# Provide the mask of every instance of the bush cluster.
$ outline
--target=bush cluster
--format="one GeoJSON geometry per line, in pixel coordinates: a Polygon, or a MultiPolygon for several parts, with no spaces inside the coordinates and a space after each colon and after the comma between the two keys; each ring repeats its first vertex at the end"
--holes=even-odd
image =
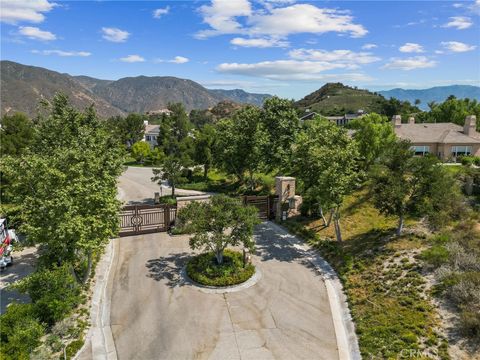
{"type": "Polygon", "coordinates": [[[422,257],[428,264],[436,269],[435,274],[439,283],[436,288],[436,293],[448,297],[458,308],[460,312],[460,323],[461,329],[465,335],[474,339],[480,340],[480,234],[475,228],[475,222],[471,221],[465,221],[452,230],[451,232],[445,233],[434,238],[432,247],[422,253],[422,257]]]}
{"type": "Polygon", "coordinates": [[[203,285],[212,286],[228,286],[242,283],[249,279],[255,272],[255,267],[251,264],[247,264],[244,268],[243,263],[243,257],[241,253],[229,250],[225,250],[224,253],[223,264],[218,265],[215,256],[212,252],[205,253],[198,255],[191,259],[187,265],[187,274],[194,281],[203,285]]]}
{"type": "Polygon", "coordinates": [[[81,301],[80,288],[67,266],[62,266],[49,270],[43,269],[36,272],[15,284],[11,287],[31,296],[32,304],[11,304],[0,318],[1,324],[0,330],[1,354],[1,359],[28,359],[33,350],[40,344],[40,338],[57,322],[67,317],[81,301]]]}

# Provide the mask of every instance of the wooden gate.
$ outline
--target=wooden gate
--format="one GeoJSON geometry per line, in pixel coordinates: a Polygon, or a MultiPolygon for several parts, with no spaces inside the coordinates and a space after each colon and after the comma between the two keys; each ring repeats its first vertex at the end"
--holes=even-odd
{"type": "Polygon", "coordinates": [[[131,205],[123,207],[120,214],[120,236],[126,236],[158,232],[167,231],[174,222],[176,217],[176,207],[161,204],[159,205],[131,205]]]}
{"type": "Polygon", "coordinates": [[[274,203],[275,205],[277,196],[273,196],[267,195],[265,196],[243,196],[243,202],[245,205],[249,205],[257,207],[258,211],[258,215],[260,219],[265,220],[269,220],[275,218],[275,208],[274,203]]]}

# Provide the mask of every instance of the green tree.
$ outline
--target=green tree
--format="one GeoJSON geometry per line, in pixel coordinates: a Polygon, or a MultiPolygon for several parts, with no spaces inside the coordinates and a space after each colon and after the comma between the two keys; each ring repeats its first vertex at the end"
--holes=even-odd
{"type": "Polygon", "coordinates": [[[355,132],[353,136],[357,144],[363,167],[364,170],[368,170],[370,167],[389,146],[395,141],[396,137],[392,127],[387,118],[374,113],[352,120],[349,125],[355,132]]]}
{"type": "Polygon", "coordinates": [[[195,134],[195,144],[194,161],[198,164],[203,165],[204,173],[204,179],[208,179],[208,173],[213,163],[213,157],[216,135],[215,129],[211,124],[206,124],[199,130],[195,134]]]}
{"type": "Polygon", "coordinates": [[[104,246],[108,239],[115,236],[118,228],[118,214],[120,203],[116,198],[117,192],[116,181],[123,168],[124,151],[118,141],[98,118],[92,108],[80,112],[72,107],[65,96],[59,94],[53,98],[49,116],[40,119],[37,128],[37,137],[31,147],[33,153],[17,158],[2,158],[2,168],[11,181],[13,201],[21,206],[24,223],[22,228],[31,241],[42,245],[42,262],[48,266],[71,263],[83,274],[81,281],[85,282],[89,277],[92,264],[92,253],[104,246]],[[86,269],[78,269],[84,262],[88,263],[86,269]]]}
{"type": "Polygon", "coordinates": [[[243,206],[239,200],[222,195],[217,195],[210,198],[210,202],[192,202],[178,212],[178,218],[187,231],[194,234],[190,239],[190,247],[193,249],[203,249],[214,253],[218,264],[223,264],[223,252],[229,246],[237,246],[241,245],[253,251],[254,247],[253,233],[255,224],[259,223],[256,207],[243,206]]]}
{"type": "MultiPolygon", "coordinates": [[[[476,115],[478,120],[480,117],[480,103],[474,99],[458,99],[452,96],[440,104],[434,103],[429,103],[430,111],[422,114],[420,119],[425,122],[451,122],[463,126],[466,118],[469,115],[476,115]]],[[[477,131],[480,131],[480,121],[477,121],[477,131]]]]}
{"type": "Polygon", "coordinates": [[[324,119],[318,118],[308,123],[304,130],[297,135],[293,150],[291,164],[291,171],[299,180],[305,190],[305,197],[310,204],[317,204],[321,213],[323,208],[330,209],[333,216],[337,241],[342,242],[342,237],[340,223],[340,208],[344,199],[353,189],[358,177],[358,170],[356,160],[358,156],[356,145],[347,134],[346,130],[324,119]]]}
{"type": "Polygon", "coordinates": [[[172,196],[175,196],[175,190],[177,185],[185,180],[183,176],[183,166],[180,160],[173,156],[170,156],[165,158],[161,166],[157,168],[152,169],[153,175],[151,179],[152,182],[155,182],[161,186],[163,180],[167,180],[169,184],[172,188],[172,196]]]}
{"type": "Polygon", "coordinates": [[[143,163],[144,161],[151,153],[150,145],[147,142],[143,141],[138,141],[131,147],[132,154],[138,162],[143,163]]]}
{"type": "Polygon", "coordinates": [[[0,137],[0,156],[5,156],[9,155],[14,156],[19,156],[24,152],[33,141],[34,135],[34,131],[33,122],[24,114],[20,113],[16,113],[12,115],[4,115],[1,120],[0,137]]]}
{"type": "Polygon", "coordinates": [[[293,105],[293,101],[279,98],[275,96],[265,100],[260,116],[260,120],[266,133],[266,139],[264,142],[263,153],[264,163],[268,171],[285,167],[285,162],[288,161],[291,150],[291,146],[299,129],[299,121],[297,113],[293,105]]]}
{"type": "Polygon", "coordinates": [[[217,128],[217,138],[215,156],[217,165],[229,174],[235,175],[241,183],[245,183],[245,173],[247,173],[249,185],[253,190],[254,184],[254,173],[262,168],[263,163],[262,158],[262,151],[267,140],[267,136],[260,121],[260,110],[252,106],[247,106],[236,112],[231,118],[224,119],[219,122],[217,128]]]}
{"type": "Polygon", "coordinates": [[[117,116],[108,119],[106,123],[107,123],[110,129],[119,139],[121,143],[128,147],[132,146],[133,144],[143,139],[145,131],[145,126],[144,121],[148,119],[146,116],[140,114],[132,113],[125,117],[117,116]]]}

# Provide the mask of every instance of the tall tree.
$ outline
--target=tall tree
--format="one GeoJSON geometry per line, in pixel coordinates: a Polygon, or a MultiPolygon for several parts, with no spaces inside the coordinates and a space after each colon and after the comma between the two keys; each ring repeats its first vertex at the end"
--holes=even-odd
{"type": "Polygon", "coordinates": [[[152,169],[153,175],[151,179],[152,182],[155,182],[161,186],[163,180],[167,180],[172,189],[172,196],[175,196],[175,192],[176,186],[184,180],[183,175],[183,166],[180,160],[174,156],[169,156],[164,159],[160,167],[152,169]]]}
{"type": "Polygon", "coordinates": [[[111,129],[123,144],[129,147],[135,143],[143,139],[145,128],[144,121],[148,119],[145,115],[134,113],[132,113],[125,117],[117,116],[110,118],[107,122],[111,129]]]}
{"type": "Polygon", "coordinates": [[[364,170],[368,170],[370,167],[396,139],[395,134],[391,125],[387,118],[374,113],[352,120],[349,125],[355,131],[353,137],[358,146],[358,148],[364,170]]]}
{"type": "Polygon", "coordinates": [[[143,163],[144,161],[151,153],[150,145],[147,142],[143,141],[139,141],[134,144],[133,145],[131,149],[132,153],[132,155],[138,162],[143,163]]]}
{"type": "Polygon", "coordinates": [[[230,118],[221,120],[217,125],[216,159],[217,165],[230,174],[236,175],[240,182],[245,183],[245,172],[247,174],[250,187],[254,188],[254,173],[260,170],[263,164],[262,157],[262,152],[266,139],[266,134],[260,121],[260,110],[252,106],[248,106],[238,111],[230,118]]]}
{"type": "Polygon", "coordinates": [[[190,240],[190,247],[193,249],[203,249],[214,252],[218,264],[223,264],[223,253],[227,246],[237,246],[241,245],[252,250],[254,249],[253,233],[254,225],[259,222],[256,208],[249,206],[243,206],[239,200],[222,195],[217,195],[210,198],[210,202],[192,202],[179,211],[178,218],[187,231],[193,234],[190,240]]]}
{"type": "Polygon", "coordinates": [[[0,137],[0,156],[4,156],[8,155],[17,156],[21,155],[29,145],[33,142],[34,134],[33,122],[24,114],[20,113],[16,113],[12,115],[4,115],[1,120],[0,137]]]}
{"type": "Polygon", "coordinates": [[[268,171],[276,169],[280,169],[285,167],[285,163],[288,159],[291,151],[291,146],[299,129],[299,121],[297,113],[293,105],[293,101],[276,97],[265,100],[260,116],[260,120],[266,133],[267,137],[264,143],[263,154],[264,162],[268,171]]]}
{"type": "Polygon", "coordinates": [[[123,150],[118,141],[98,118],[92,108],[82,113],[72,107],[64,95],[56,95],[53,100],[49,116],[39,120],[36,139],[32,147],[32,153],[18,158],[3,158],[2,167],[11,179],[15,202],[21,205],[24,222],[23,229],[29,238],[36,243],[42,245],[42,258],[45,264],[82,264],[85,259],[87,264],[86,269],[79,269],[83,275],[81,281],[85,282],[89,277],[92,264],[92,253],[103,246],[111,237],[115,236],[118,226],[118,214],[120,203],[116,198],[117,192],[116,181],[122,170],[123,150]]]}
{"type": "Polygon", "coordinates": [[[314,204],[323,209],[331,209],[333,216],[337,241],[342,242],[342,237],[340,223],[340,208],[344,199],[353,189],[358,177],[358,170],[356,160],[358,154],[356,146],[352,139],[348,136],[346,130],[326,120],[319,118],[315,118],[296,137],[291,163],[293,175],[297,176],[305,190],[305,196],[309,202],[314,204]]]}
{"type": "Polygon", "coordinates": [[[200,130],[196,131],[195,136],[195,144],[194,159],[197,164],[203,165],[204,171],[204,179],[208,179],[208,172],[212,166],[213,160],[213,155],[215,143],[216,135],[215,128],[209,124],[205,124],[200,130]]]}

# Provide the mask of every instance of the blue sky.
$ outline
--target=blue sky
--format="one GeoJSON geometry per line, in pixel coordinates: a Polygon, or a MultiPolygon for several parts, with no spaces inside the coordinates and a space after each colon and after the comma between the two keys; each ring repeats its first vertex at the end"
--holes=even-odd
{"type": "Polygon", "coordinates": [[[338,81],[364,88],[375,90],[397,87],[410,88],[426,88],[439,85],[458,84],[480,85],[480,1],[350,1],[236,0],[201,1],[105,1],[1,0],[1,58],[77,75],[86,75],[103,79],[116,79],[128,76],[174,76],[191,79],[211,88],[240,88],[254,92],[264,92],[297,99],[317,89],[327,82],[338,81]]]}

